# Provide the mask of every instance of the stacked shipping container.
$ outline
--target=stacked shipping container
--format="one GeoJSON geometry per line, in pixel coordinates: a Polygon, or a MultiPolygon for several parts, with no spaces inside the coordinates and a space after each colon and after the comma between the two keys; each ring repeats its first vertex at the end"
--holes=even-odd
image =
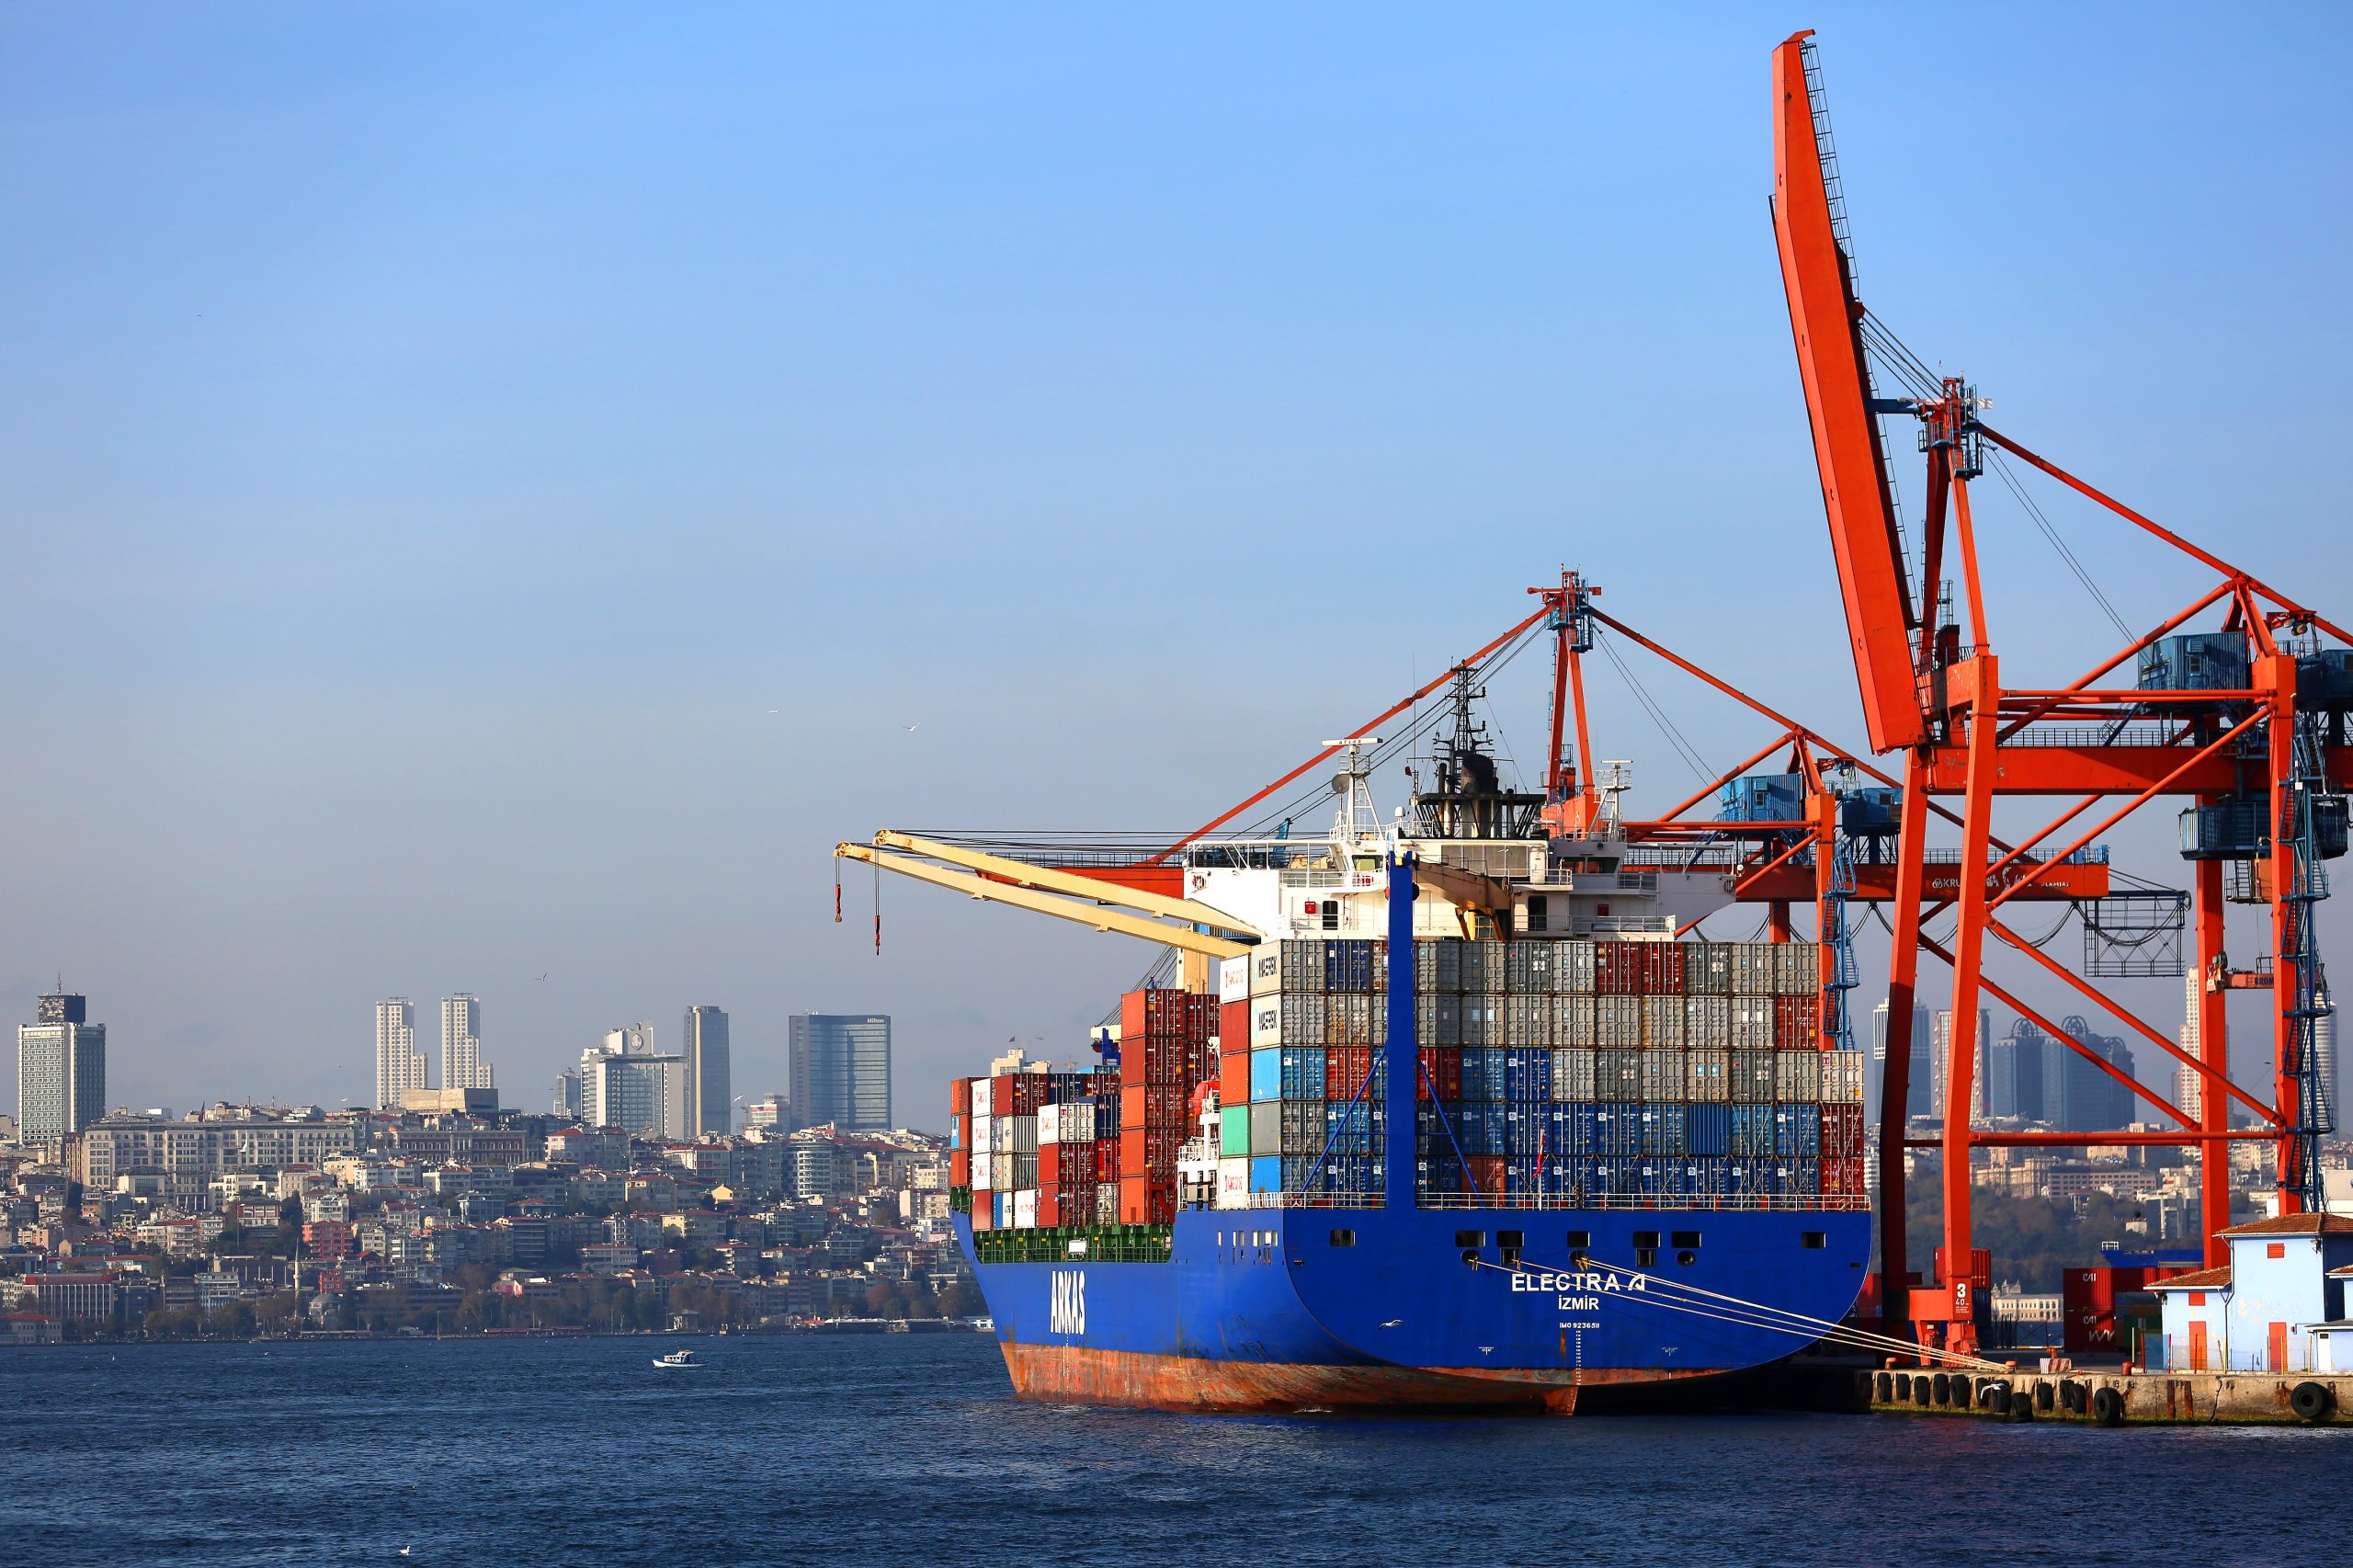
{"type": "MultiPolygon", "coordinates": [[[[1862,1072],[1859,1051],[1822,1049],[1818,948],[1812,944],[1442,939],[1416,943],[1417,1189],[1423,1201],[1468,1202],[1482,1197],[1635,1206],[1745,1201],[1863,1207],[1862,1072]]],[[[1229,1046],[1222,1074],[1221,1203],[1242,1205],[1270,1190],[1365,1201],[1381,1191],[1384,1132],[1385,951],[1380,942],[1287,941],[1245,958],[1251,1042],[1245,1068],[1229,1046]]]]}
{"type": "MultiPolygon", "coordinates": [[[[1864,1208],[1861,1053],[1824,1048],[1819,1018],[1819,949],[1813,944],[1448,939],[1416,943],[1417,1198],[1445,1204],[1495,1199],[1632,1207],[1727,1203],[1864,1208]]],[[[1336,939],[1271,942],[1223,966],[1218,996],[1146,990],[1122,997],[1119,1065],[1085,1073],[1011,1072],[957,1082],[950,1128],[952,1185],[968,1189],[977,1229],[1169,1223],[1176,1208],[1178,1148],[1195,1136],[1202,1085],[1216,1087],[1217,1204],[1233,1209],[1292,1200],[1372,1203],[1383,1189],[1387,951],[1379,941],[1336,939]]]]}

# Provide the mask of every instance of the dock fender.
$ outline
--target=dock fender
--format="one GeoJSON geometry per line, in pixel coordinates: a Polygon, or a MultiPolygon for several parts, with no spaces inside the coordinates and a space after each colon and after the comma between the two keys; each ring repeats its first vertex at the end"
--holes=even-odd
{"type": "Polygon", "coordinates": [[[2121,1393],[2113,1387],[2102,1386],[2093,1391],[2089,1402],[2089,1412],[2092,1419],[2098,1426],[2110,1427],[2120,1426],[2122,1421],[2125,1402],[2121,1393]]]}
{"type": "Polygon", "coordinates": [[[2296,1385],[2290,1394],[2290,1407],[2299,1418],[2309,1423],[2319,1424],[2327,1422],[2333,1414],[2336,1402],[2333,1391],[2326,1385],[2313,1381],[2306,1381],[2296,1385]]]}

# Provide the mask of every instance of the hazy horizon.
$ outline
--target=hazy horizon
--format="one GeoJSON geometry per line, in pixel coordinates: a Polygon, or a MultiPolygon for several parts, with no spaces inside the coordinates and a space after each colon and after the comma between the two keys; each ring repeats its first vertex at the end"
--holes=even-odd
{"type": "MultiPolygon", "coordinates": [[[[1965,48],[1942,16],[1823,5],[1801,17],[1722,6],[1655,17],[1551,10],[960,10],[19,6],[0,22],[0,176],[17,238],[1,256],[10,693],[0,1022],[22,1022],[60,971],[108,1028],[110,1104],[369,1100],[374,1003],[408,994],[438,1075],[438,998],[472,991],[504,1098],[528,1109],[606,1028],[712,1003],[730,1013],[738,1093],[781,1088],[790,1013],[892,1014],[900,1120],[938,1125],[947,1078],[1006,1045],[1070,1059],[1153,950],[904,882],[882,889],[883,952],[872,953],[872,873],[848,867],[836,926],[831,846],[891,825],[1182,832],[1526,614],[1526,587],[1575,565],[1605,586],[1604,608],[1851,744],[1859,715],[1769,227],[1768,51],[1801,20],[1817,28],[1866,300],[1929,361],[1976,381],[1998,426],[2217,552],[2342,616],[2349,605],[2334,424],[2353,133],[2345,13],[2280,10],[2250,29],[2192,8],[1974,12],[1965,48]]],[[[2006,490],[1975,491],[2005,675],[2061,685],[2120,641],[2006,490]]],[[[2031,493],[2131,626],[2155,625],[2206,578],[2040,481],[2031,493]]],[[[1612,671],[1593,688],[1597,755],[1635,759],[1635,811],[1669,805],[1694,777],[1612,671]]],[[[1729,766],[1770,733],[1652,663],[1637,671],[1706,762],[1729,766]]],[[[1506,743],[1540,754],[1539,678],[1527,659],[1495,691],[1506,743]]],[[[2115,840],[2144,875],[2180,885],[2165,807],[2115,840]]],[[[2178,1015],[2178,981],[2129,988],[2161,1028],[2178,1015]]]]}

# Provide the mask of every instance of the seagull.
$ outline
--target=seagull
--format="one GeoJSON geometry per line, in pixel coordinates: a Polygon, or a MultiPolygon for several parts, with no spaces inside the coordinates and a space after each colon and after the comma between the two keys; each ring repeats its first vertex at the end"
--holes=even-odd
{"type": "Polygon", "coordinates": [[[779,710],[770,710],[767,712],[772,716],[781,713],[779,710]]]}
{"type": "Polygon", "coordinates": [[[1402,1326],[1402,1319],[1392,1319],[1378,1324],[1377,1327],[1383,1330],[1402,1326]]]}
{"type": "Polygon", "coordinates": [[[920,721],[915,723],[912,723],[905,727],[906,733],[915,733],[919,727],[920,721]]]}
{"type": "Polygon", "coordinates": [[[548,971],[543,971],[540,976],[536,977],[538,981],[544,982],[548,977],[548,971]]]}

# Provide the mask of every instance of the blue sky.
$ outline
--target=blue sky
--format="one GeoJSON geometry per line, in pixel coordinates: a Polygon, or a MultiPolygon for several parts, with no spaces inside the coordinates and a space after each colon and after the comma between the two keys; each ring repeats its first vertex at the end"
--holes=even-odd
{"type": "MultiPolygon", "coordinates": [[[[2347,608],[2337,434],[2353,28],[2336,8],[2276,8],[2224,25],[2186,7],[1983,8],[1962,28],[1915,9],[1720,7],[1602,17],[1551,8],[1125,9],[17,6],[1,12],[0,510],[12,765],[0,772],[0,987],[17,1015],[61,968],[113,1028],[115,1100],[365,1097],[371,1001],[479,992],[502,1085],[523,1105],[602,1028],[713,1001],[736,1015],[740,1089],[779,1085],[790,1011],[883,1007],[901,1017],[902,1096],[931,1108],[939,1076],[1017,1035],[1061,1054],[1149,954],[905,886],[884,892],[885,954],[831,920],[830,845],[882,825],[1186,827],[1520,615],[1524,586],[1571,562],[1608,585],[1607,607],[1841,736],[1859,729],[1769,233],[1768,50],[1797,25],[1819,28],[1869,302],[1922,355],[1977,379],[2007,431],[2323,607],[2347,608]]],[[[2101,619],[2006,494],[1980,501],[2005,671],[2068,676],[2105,651],[2101,619]]],[[[2094,511],[2037,493],[2131,622],[2154,622],[2203,584],[2094,511]]],[[[1661,805],[1689,779],[1611,676],[1597,688],[1597,739],[1661,805]]],[[[1645,676],[1719,766],[1766,738],[1674,681],[1645,676]]],[[[1500,718],[1532,744],[1542,717],[1518,690],[1500,718]]]]}

